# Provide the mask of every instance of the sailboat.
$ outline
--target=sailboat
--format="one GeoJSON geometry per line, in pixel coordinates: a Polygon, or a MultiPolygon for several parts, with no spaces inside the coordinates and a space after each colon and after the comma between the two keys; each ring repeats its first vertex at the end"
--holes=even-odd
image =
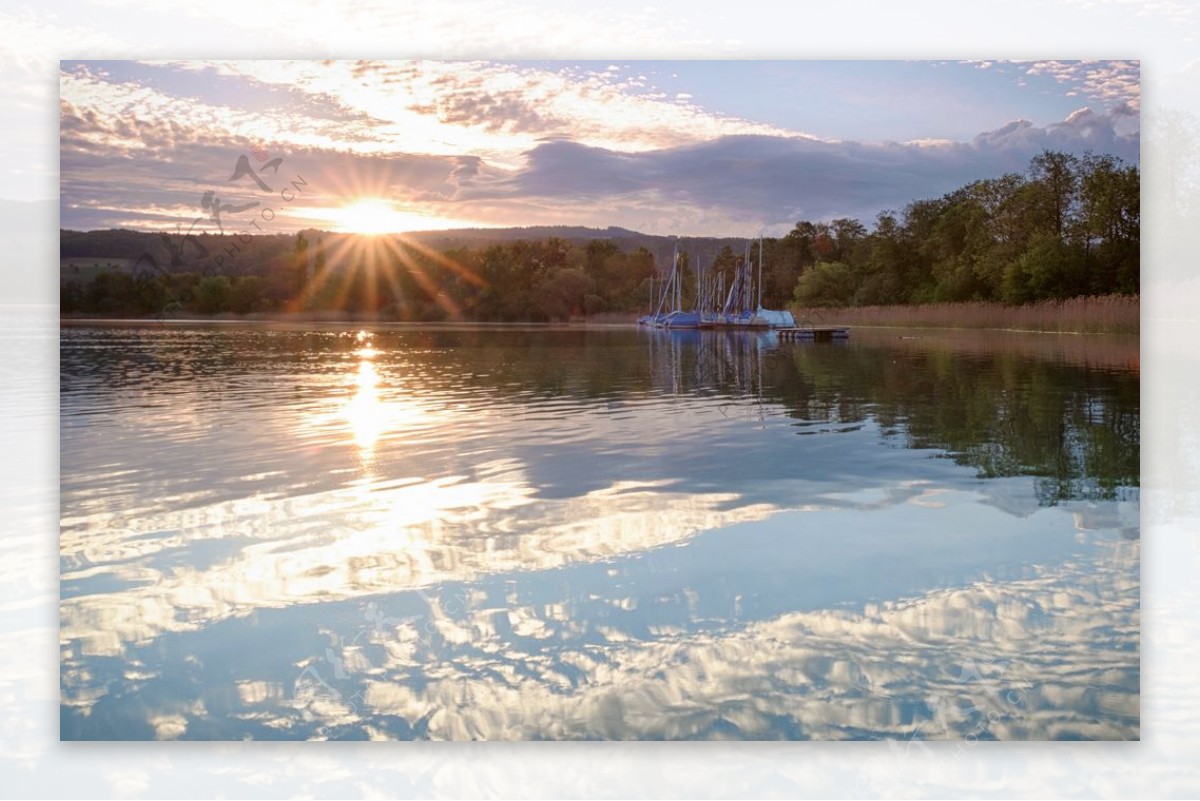
{"type": "Polygon", "coordinates": [[[757,264],[751,257],[751,243],[747,241],[745,255],[738,265],[727,295],[723,275],[704,276],[698,255],[696,261],[696,298],[690,311],[683,309],[683,272],[679,260],[678,244],[673,249],[671,268],[665,278],[655,306],[654,280],[651,276],[650,313],[639,318],[637,323],[641,326],[680,329],[695,329],[712,327],[767,329],[796,327],[791,312],[766,309],[762,306],[763,241],[760,236],[757,264]],[[722,294],[726,299],[720,304],[722,294]]]}
{"type": "Polygon", "coordinates": [[[764,262],[763,253],[763,240],[761,235],[759,240],[758,283],[758,292],[757,307],[751,324],[755,327],[782,328],[794,328],[796,324],[791,312],[787,310],[773,310],[765,309],[762,305],[762,267],[764,262]]]}
{"type": "MultiPolygon", "coordinates": [[[[678,267],[678,244],[673,250],[672,265],[662,288],[657,305],[650,313],[638,319],[638,324],[650,327],[665,327],[668,317],[678,309],[681,295],[680,278],[678,267]],[[673,306],[671,312],[665,309],[668,299],[672,300],[673,306]]],[[[653,275],[651,281],[651,302],[653,305],[653,275]]]]}
{"type": "MultiPolygon", "coordinates": [[[[676,303],[676,310],[666,316],[664,327],[675,329],[696,329],[700,327],[702,317],[701,312],[701,305],[703,293],[701,289],[703,282],[699,259],[697,255],[696,264],[697,288],[697,296],[693,308],[686,311],[682,309],[682,294],[677,292],[676,303]]],[[[682,283],[681,279],[677,283],[677,291],[682,283]]],[[[682,271],[679,278],[682,279],[682,271]]]]}
{"type": "Polygon", "coordinates": [[[748,241],[744,259],[738,267],[724,306],[716,321],[717,326],[736,328],[786,328],[796,326],[791,311],[765,309],[762,305],[762,292],[763,240],[759,238],[759,257],[756,265],[751,259],[750,243],[748,241]],[[754,274],[757,266],[757,281],[754,274]]]}

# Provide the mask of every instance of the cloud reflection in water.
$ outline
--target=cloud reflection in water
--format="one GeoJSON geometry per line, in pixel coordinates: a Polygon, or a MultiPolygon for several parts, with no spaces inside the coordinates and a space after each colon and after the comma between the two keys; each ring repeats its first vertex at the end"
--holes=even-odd
{"type": "MultiPolygon", "coordinates": [[[[919,415],[922,444],[939,435],[927,397],[953,408],[959,401],[918,353],[906,375],[889,366],[906,356],[883,345],[797,353],[784,362],[751,341],[646,343],[635,334],[394,333],[353,336],[224,331],[125,337],[120,359],[181,359],[226,375],[219,385],[148,366],[118,380],[113,364],[78,359],[69,329],[65,339],[61,642],[63,738],[959,738],[1138,737],[1138,492],[1112,476],[1063,474],[1052,504],[1027,475],[988,477],[929,448],[895,447],[898,419],[859,381],[879,371],[910,386],[905,415],[919,415]],[[1019,707],[994,691],[1012,685],[1028,696],[1019,707]]],[[[1129,430],[1121,392],[1091,385],[1107,377],[1006,359],[991,374],[970,354],[981,383],[1050,378],[1041,391],[1068,404],[1087,386],[1072,442],[1104,444],[1110,418],[1129,430]]],[[[961,452],[1004,450],[1006,464],[1041,456],[1034,427],[1015,417],[1002,427],[953,428],[953,438],[1019,436],[961,452]]],[[[1104,465],[1093,456],[1066,465],[1104,465]]]]}

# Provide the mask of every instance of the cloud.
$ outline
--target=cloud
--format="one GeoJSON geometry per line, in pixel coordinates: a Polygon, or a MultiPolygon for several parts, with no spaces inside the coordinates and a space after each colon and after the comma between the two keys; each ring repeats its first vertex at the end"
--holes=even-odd
{"type": "Polygon", "coordinates": [[[379,196],[401,203],[451,202],[487,186],[494,197],[505,194],[501,181],[524,161],[521,154],[542,144],[566,139],[614,152],[650,151],[737,133],[791,135],[777,128],[719,115],[662,94],[642,95],[642,76],[628,78],[583,68],[551,69],[476,62],[261,62],[156,62],[137,65],[127,72],[156,71],[154,84],[144,77],[114,78],[100,67],[68,63],[61,74],[61,149],[63,226],[71,227],[125,225],[143,226],[165,212],[165,224],[194,218],[198,198],[216,182],[234,199],[240,188],[223,185],[237,156],[257,144],[290,156],[289,169],[303,169],[323,180],[323,203],[333,206],[354,197],[379,196]],[[163,77],[173,71],[239,87],[225,103],[220,92],[198,90],[204,97],[188,96],[163,77]],[[272,101],[269,107],[256,106],[247,99],[272,101]]]}
{"type": "MultiPolygon", "coordinates": [[[[829,141],[706,111],[687,100],[630,86],[642,77],[634,71],[456,62],[261,62],[169,63],[150,66],[234,83],[244,91],[193,98],[166,82],[113,77],[85,65],[67,65],[61,80],[62,223],[64,227],[169,226],[196,219],[204,191],[217,191],[225,203],[267,202],[250,181],[229,182],[237,158],[256,144],[285,159],[286,174],[303,174],[314,188],[299,216],[275,223],[279,231],[321,224],[323,211],[366,197],[384,197],[404,211],[482,225],[570,224],[617,225],[651,233],[728,235],[745,229],[784,232],[800,219],[872,218],[883,209],[898,209],[915,199],[937,196],[973,180],[1022,170],[1041,149],[1112,153],[1133,164],[1139,161],[1138,109],[1127,97],[1097,110],[1085,106],[1050,126],[1019,119],[965,142],[937,139],[890,142],[829,141]],[[264,97],[276,103],[266,110],[253,105],[264,97]]],[[[1085,78],[1104,88],[1114,72],[1104,64],[1033,62],[1022,70],[1085,78]]]]}
{"type": "Polygon", "coordinates": [[[549,129],[566,126],[567,121],[561,118],[549,117],[539,112],[534,104],[527,101],[521,93],[515,90],[491,92],[480,90],[467,90],[440,96],[435,103],[423,106],[414,106],[413,110],[436,114],[439,120],[446,123],[481,127],[490,132],[539,132],[549,129]]]}
{"type": "Polygon", "coordinates": [[[204,62],[171,62],[175,68],[237,78],[263,86],[287,87],[306,96],[327,98],[348,112],[375,121],[368,134],[382,147],[420,148],[427,152],[454,153],[466,150],[495,159],[517,154],[546,136],[567,137],[586,144],[628,151],[649,150],[735,134],[798,135],[779,127],[715,113],[649,87],[643,76],[583,66],[548,67],[478,61],[350,62],[204,62]]]}
{"type": "Polygon", "coordinates": [[[1016,85],[1024,87],[1029,85],[1029,78],[1043,78],[1052,80],[1066,90],[1066,97],[1081,97],[1090,102],[1106,106],[1127,105],[1136,110],[1140,105],[1140,62],[1131,60],[1079,60],[1075,61],[1053,60],[1028,61],[994,60],[986,61],[967,60],[958,62],[983,70],[990,69],[1016,76],[1016,85]]]}
{"type": "Polygon", "coordinates": [[[1039,128],[1024,120],[1016,121],[996,130],[978,135],[972,144],[981,152],[994,151],[999,153],[1016,152],[1022,157],[1032,156],[1044,148],[1078,153],[1089,150],[1098,153],[1114,154],[1131,163],[1138,164],[1140,157],[1140,136],[1136,134],[1120,134],[1117,129],[1124,119],[1138,114],[1124,103],[1103,114],[1099,114],[1087,107],[1072,112],[1064,121],[1039,128]]]}
{"type": "Polygon", "coordinates": [[[668,219],[675,232],[685,232],[698,211],[732,225],[789,226],[799,219],[828,219],[842,215],[870,219],[883,209],[898,208],[915,199],[938,196],[970,181],[1025,169],[1030,159],[1044,149],[1113,153],[1132,163],[1138,163],[1138,136],[1116,134],[1113,121],[1132,112],[1124,105],[1118,113],[1100,114],[1084,107],[1062,122],[1040,128],[1023,119],[978,135],[970,144],[935,140],[906,143],[829,142],[785,137],[729,136],[694,145],[641,153],[621,153],[568,141],[544,142],[529,152],[521,170],[482,182],[460,181],[454,200],[461,203],[519,197],[536,204],[579,210],[602,207],[628,216],[615,223],[637,228],[639,218],[668,219]]]}

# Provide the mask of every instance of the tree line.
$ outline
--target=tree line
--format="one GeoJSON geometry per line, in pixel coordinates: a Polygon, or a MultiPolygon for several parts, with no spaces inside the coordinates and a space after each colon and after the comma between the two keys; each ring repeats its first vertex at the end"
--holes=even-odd
{"type": "Polygon", "coordinates": [[[1087,295],[1138,294],[1140,283],[1140,177],[1138,169],[1110,155],[1077,156],[1048,150],[1033,158],[1026,173],[973,182],[941,197],[911,202],[901,213],[881,212],[870,234],[857,220],[841,219],[828,224],[800,223],[778,243],[784,274],[774,293],[778,301],[791,278],[787,264],[796,265],[792,297],[801,306],[851,306],[968,301],[994,301],[1017,304],[1087,295]]]}
{"type": "MultiPolygon", "coordinates": [[[[205,314],[309,311],[366,313],[396,320],[554,321],[606,312],[632,313],[646,309],[670,259],[662,257],[678,241],[683,263],[726,275],[726,287],[743,258],[758,260],[758,246],[737,253],[727,240],[654,237],[582,238],[549,237],[436,249],[412,237],[374,237],[313,231],[239,238],[204,233],[186,237],[125,231],[61,232],[62,259],[119,258],[135,265],[129,269],[102,270],[88,280],[77,279],[64,267],[59,287],[62,312],[141,315],[175,311],[205,314]]],[[[1014,304],[1097,294],[1136,294],[1139,290],[1140,174],[1114,156],[1046,151],[1032,159],[1026,172],[973,182],[939,198],[913,201],[902,210],[879,213],[870,230],[860,220],[800,221],[784,236],[762,240],[762,296],[767,308],[909,304],[977,300],[1014,304]]],[[[685,305],[694,297],[697,276],[689,269],[684,280],[685,305]]]]}
{"type": "MultiPolygon", "coordinates": [[[[68,269],[63,272],[60,288],[61,312],[139,315],[162,313],[348,312],[404,321],[478,320],[483,321],[558,321],[606,312],[635,312],[646,306],[657,259],[644,246],[627,253],[612,241],[594,240],[581,244],[555,238],[531,241],[521,240],[479,248],[457,248],[440,253],[397,237],[370,237],[302,231],[285,250],[265,236],[255,244],[261,254],[251,271],[208,274],[186,265],[178,271],[147,269],[143,266],[101,271],[88,281],[75,280],[68,269]]],[[[117,258],[134,261],[128,242],[117,258]]]]}

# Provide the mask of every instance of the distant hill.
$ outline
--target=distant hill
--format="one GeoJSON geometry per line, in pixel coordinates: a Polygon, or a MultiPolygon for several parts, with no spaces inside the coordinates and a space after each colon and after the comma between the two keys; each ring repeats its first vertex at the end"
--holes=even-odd
{"type": "Polygon", "coordinates": [[[652,253],[658,263],[669,262],[672,250],[677,242],[681,248],[708,261],[726,244],[739,254],[747,239],[731,237],[681,237],[647,234],[619,227],[593,228],[582,226],[532,226],[503,228],[469,228],[432,231],[412,232],[404,236],[438,250],[446,250],[454,248],[478,248],[507,243],[518,240],[541,240],[556,238],[582,245],[593,240],[611,241],[623,251],[631,252],[643,247],[652,253]]]}
{"type": "Polygon", "coordinates": [[[580,226],[559,226],[537,226],[498,228],[467,228],[410,232],[406,236],[427,241],[432,238],[441,238],[451,240],[470,240],[477,241],[492,238],[498,241],[510,241],[518,239],[538,239],[557,238],[570,240],[595,239],[617,239],[647,236],[627,229],[613,226],[603,229],[580,226]]]}
{"type": "MultiPolygon", "coordinates": [[[[222,253],[230,254],[223,263],[230,273],[256,273],[261,271],[269,260],[291,251],[299,233],[311,243],[322,240],[328,245],[354,235],[309,228],[297,233],[253,235],[252,242],[238,241],[236,235],[198,234],[191,244],[185,245],[180,236],[165,232],[146,232],[116,229],[81,232],[60,230],[60,259],[135,261],[148,253],[161,268],[174,272],[192,271],[200,264],[222,253]]],[[[503,228],[467,228],[406,233],[402,237],[436,251],[456,249],[480,249],[521,240],[541,241],[556,238],[584,248],[592,240],[612,241],[622,252],[633,252],[643,247],[653,254],[657,265],[667,265],[675,245],[708,263],[725,245],[740,254],[748,239],[728,237],[678,237],[646,234],[618,227],[594,228],[579,226],[531,226],[503,228]]]]}

